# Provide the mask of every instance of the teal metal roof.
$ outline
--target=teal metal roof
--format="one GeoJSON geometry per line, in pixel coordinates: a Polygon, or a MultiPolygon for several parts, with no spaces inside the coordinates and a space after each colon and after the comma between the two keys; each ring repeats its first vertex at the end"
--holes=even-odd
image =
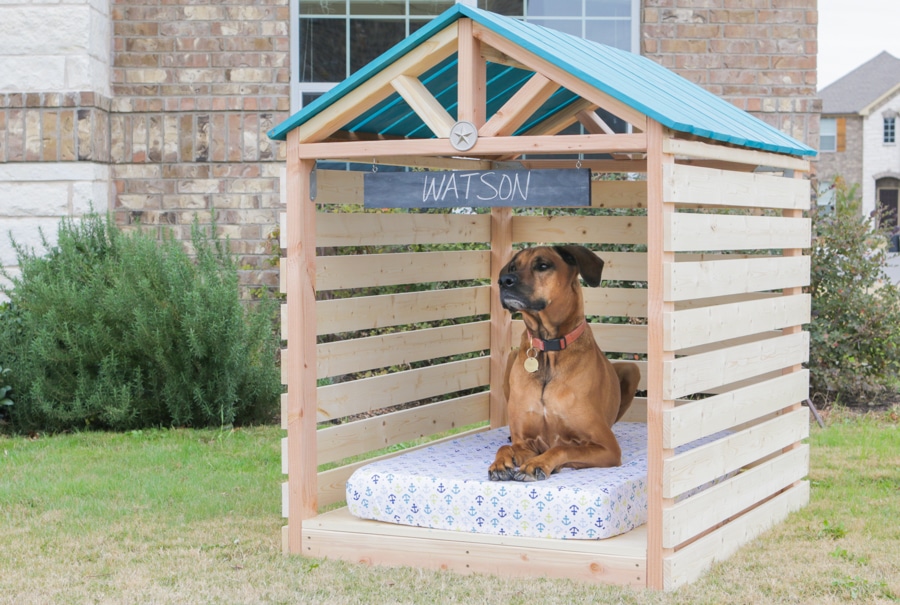
{"type": "MultiPolygon", "coordinates": [[[[267,133],[272,139],[285,140],[287,133],[321,112],[387,66],[458,19],[467,17],[667,127],[673,130],[749,148],[804,156],[815,155],[815,150],[647,58],[557,31],[456,3],[432,21],[267,133]]],[[[433,134],[396,93],[343,126],[342,130],[415,138],[433,138],[433,134]]],[[[487,111],[488,117],[516,92],[532,74],[525,70],[489,63],[487,71],[487,111]]],[[[456,116],[457,58],[455,53],[419,78],[451,115],[456,116]]],[[[548,100],[516,134],[526,131],[539,122],[563,110],[579,97],[562,88],[548,100]]]]}

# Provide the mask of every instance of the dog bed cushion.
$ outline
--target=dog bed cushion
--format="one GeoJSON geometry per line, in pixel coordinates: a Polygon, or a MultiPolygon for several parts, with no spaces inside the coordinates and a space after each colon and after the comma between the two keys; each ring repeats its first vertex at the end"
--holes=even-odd
{"type": "MultiPolygon", "coordinates": [[[[539,482],[489,481],[487,470],[500,446],[509,443],[508,426],[427,447],[367,465],[357,470],[347,482],[346,493],[349,513],[361,518],[429,528],[490,534],[565,539],[603,539],[627,532],[645,523],[648,515],[647,456],[647,429],[645,423],[617,423],[613,428],[622,450],[622,465],[614,468],[564,469],[539,482]]],[[[717,439],[723,435],[714,435],[677,448],[678,453],[717,439]]]]}

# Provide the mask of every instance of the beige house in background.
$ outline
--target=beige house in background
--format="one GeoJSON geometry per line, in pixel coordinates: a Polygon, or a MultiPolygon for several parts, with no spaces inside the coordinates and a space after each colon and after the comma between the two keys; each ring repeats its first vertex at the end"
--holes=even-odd
{"type": "Polygon", "coordinates": [[[900,149],[897,138],[897,124],[900,113],[900,59],[883,52],[819,92],[822,100],[821,143],[819,162],[819,178],[821,186],[826,188],[839,176],[849,184],[858,184],[862,202],[862,211],[866,216],[879,208],[883,213],[883,220],[888,227],[897,227],[898,197],[900,190],[900,149]]]}
{"type": "MultiPolygon", "coordinates": [[[[173,228],[179,237],[186,237],[194,214],[207,221],[213,207],[240,260],[244,284],[277,286],[277,269],[269,266],[269,235],[277,228],[285,150],[266,136],[269,129],[451,5],[453,0],[237,0],[225,5],[188,0],[61,0],[51,3],[0,3],[0,264],[11,269],[16,264],[6,233],[22,243],[36,246],[40,227],[52,238],[60,217],[81,215],[89,208],[114,211],[118,223],[173,228]]],[[[728,0],[594,0],[571,13],[568,3],[542,0],[464,0],[481,8],[523,19],[645,55],[815,148],[819,142],[819,104],[816,94],[817,0],[794,0],[787,9],[777,0],[757,0],[744,6],[728,0]]]]}

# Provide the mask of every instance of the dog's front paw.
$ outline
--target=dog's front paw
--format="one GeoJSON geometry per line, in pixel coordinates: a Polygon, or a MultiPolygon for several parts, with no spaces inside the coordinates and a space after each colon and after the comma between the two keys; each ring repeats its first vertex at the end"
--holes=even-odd
{"type": "Polygon", "coordinates": [[[496,468],[491,467],[488,472],[490,481],[508,481],[514,479],[517,472],[515,468],[496,468]]]}
{"type": "Polygon", "coordinates": [[[541,481],[547,479],[548,475],[544,471],[544,470],[538,467],[531,472],[526,471],[521,469],[515,473],[514,478],[516,481],[527,482],[541,481]]]}

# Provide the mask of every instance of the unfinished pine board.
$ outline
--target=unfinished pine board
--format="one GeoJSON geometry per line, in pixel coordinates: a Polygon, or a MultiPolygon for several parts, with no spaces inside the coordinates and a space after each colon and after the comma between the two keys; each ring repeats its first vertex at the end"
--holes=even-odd
{"type": "Polygon", "coordinates": [[[748,149],[742,149],[710,144],[699,141],[692,141],[668,138],[663,142],[663,152],[681,157],[732,162],[755,166],[761,166],[806,172],[810,172],[810,162],[804,159],[786,155],[748,149]]]}
{"type": "Polygon", "coordinates": [[[492,208],[490,216],[492,237],[491,248],[490,352],[491,361],[490,370],[490,424],[492,429],[508,425],[506,391],[506,371],[509,366],[512,342],[511,314],[505,311],[500,299],[499,276],[512,254],[512,208],[492,208]]]}
{"type": "Polygon", "coordinates": [[[540,74],[536,73],[498,109],[485,124],[478,129],[478,137],[507,136],[511,135],[530,118],[532,114],[558,90],[560,86],[540,74]]]}
{"type": "Polygon", "coordinates": [[[346,501],[346,482],[357,469],[368,464],[393,457],[403,453],[442,443],[449,440],[458,439],[487,430],[486,426],[472,429],[439,439],[433,440],[423,444],[369,458],[332,469],[319,472],[317,476],[317,488],[319,507],[326,507],[346,501]]]}
{"type": "Polygon", "coordinates": [[[405,365],[413,362],[490,349],[490,322],[483,321],[457,325],[421,329],[327,343],[317,344],[317,376],[322,378],[399,365],[405,365]]]}
{"type": "Polygon", "coordinates": [[[680,164],[669,164],[664,169],[664,198],[666,202],[719,206],[788,209],[808,209],[810,204],[810,188],[809,181],[755,173],[741,173],[680,164]]]}
{"type": "Polygon", "coordinates": [[[367,161],[385,155],[475,156],[504,155],[526,153],[624,153],[641,152],[646,149],[646,136],[642,134],[625,134],[609,135],[502,136],[480,138],[470,150],[462,151],[455,149],[447,138],[436,139],[394,140],[389,139],[312,143],[302,145],[298,154],[301,159],[349,159],[355,161],[367,161]]]}
{"type": "MultiPolygon", "coordinates": [[[[560,216],[515,216],[512,221],[513,229],[513,242],[525,242],[577,244],[593,243],[616,244],[645,244],[647,239],[646,226],[646,217],[560,216]]],[[[604,257],[600,251],[599,256],[604,257]]]]}
{"type": "Polygon", "coordinates": [[[664,561],[666,572],[665,590],[673,590],[698,578],[715,562],[725,560],[742,546],[785,519],[791,513],[803,508],[809,501],[809,482],[804,481],[748,512],[730,523],[676,552],[664,561]]]}
{"type": "MultiPolygon", "coordinates": [[[[595,340],[603,351],[611,353],[646,353],[647,345],[647,325],[641,325],[592,323],[588,325],[592,330],[595,340]]],[[[518,346],[520,337],[525,330],[524,320],[513,320],[512,327],[514,336],[513,345],[518,346]]]]}
{"type": "Polygon", "coordinates": [[[317,218],[317,243],[318,247],[381,245],[484,243],[490,242],[490,218],[486,215],[471,215],[447,213],[437,214],[403,213],[318,213],[317,218]]]}
{"type": "Polygon", "coordinates": [[[483,573],[524,578],[545,577],[569,578],[596,583],[643,586],[645,582],[645,562],[646,536],[640,528],[623,535],[585,545],[583,540],[552,540],[536,538],[502,537],[409,527],[353,518],[344,509],[320,515],[304,527],[304,555],[334,558],[374,565],[412,565],[436,569],[449,569],[464,573],[483,573]]]}
{"type": "Polygon", "coordinates": [[[432,132],[436,137],[445,138],[449,137],[451,128],[456,121],[446,110],[417,77],[401,74],[391,80],[391,85],[432,132]]]}
{"type": "MultiPolygon", "coordinates": [[[[453,23],[383,69],[329,107],[329,111],[320,113],[295,129],[300,143],[321,140],[340,128],[361,112],[373,107],[393,93],[394,89],[390,82],[399,75],[418,76],[457,51],[458,29],[457,23],[453,23]]],[[[321,159],[327,156],[315,157],[311,159],[321,159]]],[[[295,157],[288,157],[292,162],[295,157]]]]}
{"type": "Polygon", "coordinates": [[[800,446],[741,473],[678,503],[663,512],[663,546],[673,548],[708,530],[801,480],[807,475],[809,464],[809,445],[800,446]]]}
{"type": "Polygon", "coordinates": [[[487,385],[489,381],[489,356],[451,362],[343,383],[318,387],[317,422],[369,412],[374,410],[487,385]]]}
{"type": "Polygon", "coordinates": [[[408,293],[359,297],[318,301],[315,306],[318,322],[317,335],[347,332],[424,322],[489,314],[490,308],[490,286],[479,286],[436,290],[408,293]]]}
{"type": "Polygon", "coordinates": [[[793,296],[784,296],[691,309],[677,310],[664,315],[666,349],[674,351],[789,327],[809,323],[811,298],[807,293],[793,296]]]}
{"type": "Polygon", "coordinates": [[[412,408],[322,429],[317,431],[318,449],[318,464],[325,464],[428,436],[459,427],[488,420],[489,404],[489,394],[485,392],[412,408]]]}
{"type": "Polygon", "coordinates": [[[631,317],[636,318],[647,317],[647,290],[638,288],[596,288],[586,287],[582,289],[586,315],[594,316],[631,317]]]}
{"type": "Polygon", "coordinates": [[[503,37],[475,23],[473,30],[473,36],[482,41],[483,44],[497,50],[531,70],[541,74],[568,90],[593,103],[625,121],[642,131],[646,131],[647,117],[632,107],[583,82],[576,77],[546,60],[515,44],[503,37]]]}
{"type": "Polygon", "coordinates": [[[673,399],[741,381],[807,361],[809,356],[809,333],[801,332],[734,346],[705,353],[682,357],[667,361],[663,364],[664,384],[664,396],[668,399],[673,399]]]}
{"type": "Polygon", "coordinates": [[[663,439],[665,448],[674,448],[709,435],[758,419],[808,399],[809,370],[801,370],[700,400],[695,400],[664,412],[663,417],[664,430],[663,439]]]}
{"type": "Polygon", "coordinates": [[[788,288],[808,285],[810,280],[810,256],[780,257],[767,257],[668,263],[664,266],[663,284],[666,300],[677,301],[758,291],[788,288]]]}
{"type": "Polygon", "coordinates": [[[804,218],[796,218],[686,213],[680,212],[671,214],[665,226],[664,246],[666,250],[676,252],[699,251],[743,250],[797,248],[809,248],[811,240],[811,220],[804,218]]]}
{"type": "Polygon", "coordinates": [[[591,206],[600,208],[633,209],[641,209],[646,208],[647,200],[646,182],[642,181],[592,181],[591,186],[591,206]]]}
{"type": "Polygon", "coordinates": [[[800,408],[730,435],[711,443],[700,446],[666,460],[663,465],[663,497],[672,498],[724,476],[808,437],[809,431],[809,417],[807,408],[800,408]]]}
{"type": "Polygon", "coordinates": [[[327,256],[317,257],[316,285],[319,291],[367,287],[480,279],[487,279],[490,275],[490,251],[445,251],[441,252],[404,253],[368,255],[327,256]]]}
{"type": "Polygon", "coordinates": [[[315,173],[316,180],[314,200],[316,204],[336,204],[363,205],[364,173],[356,171],[330,170],[317,169],[315,173]]]}

